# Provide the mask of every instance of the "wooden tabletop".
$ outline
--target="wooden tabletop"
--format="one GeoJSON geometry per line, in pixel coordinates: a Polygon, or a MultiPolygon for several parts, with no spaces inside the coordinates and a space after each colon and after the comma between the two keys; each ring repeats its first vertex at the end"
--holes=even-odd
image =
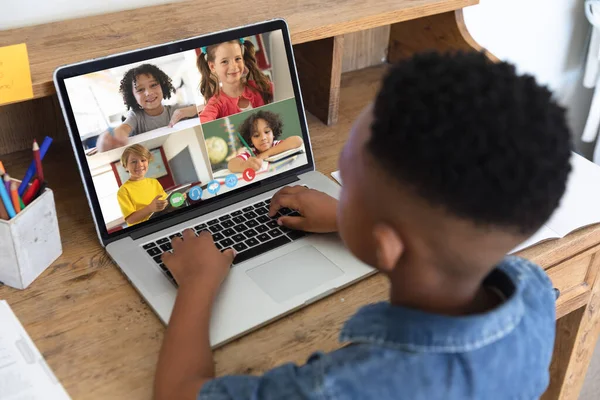
{"type": "Polygon", "coordinates": [[[27,43],[33,84],[34,98],[48,96],[55,92],[52,80],[53,72],[58,66],[192,37],[221,30],[274,18],[285,18],[289,24],[292,40],[294,44],[326,38],[458,9],[478,3],[478,0],[380,0],[376,1],[352,0],[341,0],[327,1],[315,0],[293,1],[267,0],[252,2],[239,2],[226,6],[219,2],[209,2],[201,0],[190,0],[160,5],[15,29],[0,31],[0,46],[22,43],[27,43]]]}
{"type": "MultiPolygon", "coordinates": [[[[0,286],[0,299],[6,299],[70,395],[75,399],[150,399],[155,365],[165,328],[118,269],[108,258],[99,244],[70,146],[64,143],[51,147],[45,162],[46,177],[55,194],[64,254],[25,291],[0,286]]],[[[217,374],[259,373],[286,362],[303,363],[312,352],[319,350],[330,351],[339,347],[337,337],[341,324],[364,304],[387,299],[388,283],[381,275],[375,275],[216,350],[217,374]]],[[[379,67],[344,75],[342,85],[339,124],[329,128],[310,115],[309,122],[316,163],[319,170],[327,174],[336,169],[339,152],[348,135],[352,122],[361,110],[374,96],[384,69],[379,67]]],[[[586,229],[559,241],[548,242],[521,253],[547,267],[553,265],[567,252],[579,252],[600,242],[600,227],[586,229]]],[[[29,151],[3,157],[4,164],[13,176],[21,176],[30,158],[29,151]]]]}

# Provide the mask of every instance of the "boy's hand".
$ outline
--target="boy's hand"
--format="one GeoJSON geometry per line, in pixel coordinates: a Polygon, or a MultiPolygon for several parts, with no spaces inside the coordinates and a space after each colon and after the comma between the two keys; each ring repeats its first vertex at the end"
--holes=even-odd
{"type": "Polygon", "coordinates": [[[158,212],[164,210],[167,206],[169,201],[165,200],[161,200],[162,195],[157,195],[148,206],[152,212],[158,212]]]}
{"type": "Polygon", "coordinates": [[[101,134],[97,142],[96,146],[99,152],[102,152],[110,150],[121,147],[126,146],[128,142],[128,138],[123,138],[115,136],[115,137],[106,132],[101,134]]]}
{"type": "Polygon", "coordinates": [[[176,123],[185,118],[186,118],[185,112],[181,109],[178,109],[174,111],[171,119],[169,123],[168,127],[172,128],[176,123]]]}
{"type": "Polygon", "coordinates": [[[270,206],[269,216],[273,217],[280,209],[286,207],[297,211],[302,215],[297,217],[282,216],[278,219],[278,223],[292,229],[322,233],[337,231],[337,208],[338,200],[322,192],[311,189],[301,186],[294,186],[292,187],[286,187],[278,191],[273,197],[270,206]]]}
{"type": "Polygon", "coordinates": [[[202,231],[197,238],[191,229],[186,229],[183,233],[183,239],[175,236],[172,241],[173,253],[163,253],[162,260],[172,274],[180,287],[184,285],[200,285],[215,295],[228,273],[235,256],[234,250],[230,249],[223,252],[219,251],[214,244],[211,234],[207,231],[202,231]]]}
{"type": "Polygon", "coordinates": [[[262,163],[264,162],[260,159],[256,157],[252,157],[245,161],[246,165],[246,168],[251,168],[256,171],[260,170],[262,167],[262,163]]]}

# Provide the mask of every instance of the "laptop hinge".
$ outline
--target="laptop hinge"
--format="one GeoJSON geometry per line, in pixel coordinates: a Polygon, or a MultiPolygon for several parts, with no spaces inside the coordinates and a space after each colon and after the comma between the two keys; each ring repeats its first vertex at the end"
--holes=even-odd
{"type": "Polygon", "coordinates": [[[243,192],[242,194],[232,196],[207,206],[199,207],[199,210],[190,210],[190,212],[175,216],[168,219],[131,233],[130,237],[135,240],[192,219],[212,212],[220,209],[243,201],[250,198],[299,180],[298,175],[291,175],[273,182],[261,184],[261,185],[243,192]]]}

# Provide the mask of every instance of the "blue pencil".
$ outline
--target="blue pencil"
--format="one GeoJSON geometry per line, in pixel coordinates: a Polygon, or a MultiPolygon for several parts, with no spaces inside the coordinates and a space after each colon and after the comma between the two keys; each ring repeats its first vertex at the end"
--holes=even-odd
{"type": "MultiPolygon", "coordinates": [[[[27,188],[29,183],[35,174],[36,170],[35,161],[32,161],[18,189],[18,194],[22,197],[27,188]]],[[[53,140],[53,139],[49,137],[45,137],[44,141],[40,147],[40,158],[42,161],[44,157],[53,140]]]]}
{"type": "Polygon", "coordinates": [[[10,197],[6,190],[5,184],[1,184],[0,187],[0,198],[4,205],[9,216],[9,218],[13,218],[17,215],[11,201],[10,197]]]}

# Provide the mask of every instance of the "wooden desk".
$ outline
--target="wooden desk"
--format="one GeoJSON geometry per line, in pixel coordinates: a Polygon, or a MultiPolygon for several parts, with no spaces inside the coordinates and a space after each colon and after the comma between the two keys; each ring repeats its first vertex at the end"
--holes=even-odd
{"type": "MultiPolygon", "coordinates": [[[[165,328],[104,252],[98,241],[70,147],[63,144],[52,148],[45,163],[47,178],[55,192],[64,252],[62,256],[24,292],[0,286],[0,297],[8,301],[57,376],[73,398],[150,399],[154,369],[165,328]]],[[[548,242],[527,250],[521,254],[545,267],[562,294],[558,302],[558,337],[552,372],[552,382],[547,398],[576,399],[598,334],[599,286],[596,282],[600,247],[600,225],[580,231],[561,240],[548,242]]],[[[387,299],[388,283],[381,275],[375,275],[218,349],[215,353],[218,374],[259,373],[285,362],[303,363],[312,352],[319,350],[330,351],[338,348],[337,336],[342,323],[364,304],[387,299]]],[[[339,152],[345,142],[352,123],[360,111],[374,96],[385,67],[376,67],[343,75],[339,123],[334,127],[328,127],[309,115],[310,130],[318,169],[327,174],[336,169],[339,152]]],[[[20,152],[2,160],[17,175],[21,175],[30,159],[30,152],[20,152]]]]}

